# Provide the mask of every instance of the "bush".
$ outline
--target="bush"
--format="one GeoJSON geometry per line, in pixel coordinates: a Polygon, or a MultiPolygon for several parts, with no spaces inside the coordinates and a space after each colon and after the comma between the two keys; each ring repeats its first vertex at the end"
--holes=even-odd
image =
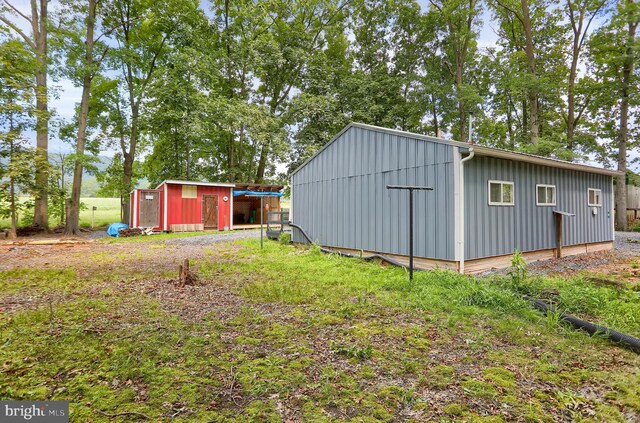
{"type": "Polygon", "coordinates": [[[278,240],[279,243],[283,245],[287,245],[291,243],[291,234],[287,232],[282,232],[279,237],[278,240]]]}

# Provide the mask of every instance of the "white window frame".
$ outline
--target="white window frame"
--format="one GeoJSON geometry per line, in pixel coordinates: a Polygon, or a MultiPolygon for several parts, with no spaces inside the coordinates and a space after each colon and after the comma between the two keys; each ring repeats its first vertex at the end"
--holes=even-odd
{"type": "Polygon", "coordinates": [[[557,194],[556,186],[555,185],[545,184],[536,184],[536,205],[539,206],[556,206],[557,200],[556,194],[557,194]],[[546,188],[544,189],[553,188],[553,202],[551,203],[544,203],[540,202],[539,195],[539,190],[540,186],[546,188]]]}
{"type": "Polygon", "coordinates": [[[588,206],[591,207],[602,207],[602,191],[601,189],[593,188],[588,188],[587,193],[587,198],[588,206]],[[591,203],[590,198],[590,194],[591,190],[598,193],[598,197],[599,203],[591,203]]]}
{"type": "Polygon", "coordinates": [[[488,204],[491,206],[515,206],[515,190],[513,181],[489,180],[487,185],[488,191],[487,190],[488,196],[488,204]],[[512,198],[512,202],[495,202],[491,201],[491,184],[500,184],[501,188],[501,199],[503,195],[502,186],[505,185],[511,185],[512,198]]]}

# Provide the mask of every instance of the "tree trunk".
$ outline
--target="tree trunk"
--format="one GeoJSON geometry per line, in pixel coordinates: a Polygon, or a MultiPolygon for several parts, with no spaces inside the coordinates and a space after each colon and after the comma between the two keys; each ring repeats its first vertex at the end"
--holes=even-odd
{"type": "Polygon", "coordinates": [[[121,198],[122,208],[122,212],[123,222],[128,224],[130,217],[130,197],[127,193],[131,191],[132,187],[133,160],[130,154],[125,154],[123,162],[123,187],[126,188],[121,198]]]}
{"type": "MultiPolygon", "coordinates": [[[[462,101],[458,100],[459,125],[460,137],[460,142],[467,142],[468,138],[468,135],[466,131],[466,115],[465,106],[462,101]]],[[[463,68],[464,60],[462,57],[458,57],[457,59],[456,76],[455,82],[458,92],[462,88],[463,80],[463,68]]],[[[461,54],[458,55],[461,56],[461,54]]]]}
{"type": "Polygon", "coordinates": [[[432,113],[434,129],[434,136],[438,138],[442,135],[440,135],[440,130],[437,112],[434,101],[432,108],[432,113]]]}
{"type": "MultiPolygon", "coordinates": [[[[573,29],[572,56],[569,75],[567,97],[567,118],[566,122],[567,128],[567,146],[570,151],[573,147],[573,141],[575,129],[575,83],[577,76],[577,68],[580,51],[580,44],[581,32],[584,15],[582,9],[581,12],[579,21],[576,26],[575,18],[571,18],[573,29]]],[[[569,12],[573,17],[573,12],[571,9],[571,2],[568,3],[569,12]]]]}
{"type": "Polygon", "coordinates": [[[35,200],[34,223],[48,230],[48,171],[44,165],[48,160],[48,124],[49,118],[48,114],[47,69],[47,59],[48,17],[47,10],[48,0],[41,0],[39,14],[37,0],[31,0],[32,15],[31,20],[33,35],[35,43],[35,50],[38,66],[36,73],[36,140],[37,152],[41,159],[41,163],[35,169],[37,189],[37,194],[35,200]]]}
{"type": "Polygon", "coordinates": [[[268,153],[270,146],[270,141],[267,141],[267,143],[263,145],[261,150],[260,157],[256,174],[255,183],[259,184],[263,183],[266,164],[268,153]]]}
{"type": "MultiPolygon", "coordinates": [[[[534,50],[532,28],[528,0],[521,0],[522,14],[523,14],[522,18],[526,43],[526,52],[528,67],[528,71],[533,81],[537,80],[536,62],[534,50]]],[[[536,145],[539,140],[539,122],[538,101],[537,86],[529,89],[528,97],[530,112],[529,118],[530,128],[530,140],[531,144],[536,145]]]]}
{"type": "Polygon", "coordinates": [[[89,4],[87,21],[86,40],[85,42],[86,48],[84,68],[85,74],[83,80],[83,88],[80,108],[78,132],[77,136],[76,155],[72,188],[71,197],[68,203],[66,213],[67,214],[64,235],[69,236],[77,235],[79,232],[79,216],[84,154],[86,138],[87,122],[89,110],[90,93],[92,80],[92,76],[94,36],[94,29],[96,13],[96,0],[89,0],[89,4]]]}
{"type": "MultiPolygon", "coordinates": [[[[626,189],[627,156],[628,134],[629,93],[634,64],[634,56],[633,48],[635,43],[636,31],[638,23],[630,20],[628,24],[627,44],[625,48],[625,57],[623,66],[622,77],[620,117],[620,125],[618,139],[618,171],[623,172],[623,175],[619,176],[617,181],[615,197],[616,211],[616,220],[615,225],[617,230],[627,230],[627,212],[626,189]]],[[[627,7],[632,6],[633,0],[627,0],[627,7]]]]}
{"type": "Polygon", "coordinates": [[[240,130],[239,143],[237,152],[237,156],[235,166],[234,179],[230,182],[238,182],[241,177],[242,166],[243,156],[243,150],[245,135],[245,126],[246,125],[242,124],[240,130]]]}

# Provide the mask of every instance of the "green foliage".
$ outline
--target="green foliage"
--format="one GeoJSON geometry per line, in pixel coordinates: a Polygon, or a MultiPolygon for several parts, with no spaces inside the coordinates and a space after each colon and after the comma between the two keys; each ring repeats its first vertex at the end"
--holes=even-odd
{"type": "Polygon", "coordinates": [[[511,266],[507,273],[511,277],[514,287],[522,287],[526,281],[528,272],[528,266],[521,253],[516,249],[512,257],[511,262],[511,266]]]}
{"type": "Polygon", "coordinates": [[[284,233],[281,233],[278,239],[279,243],[283,245],[287,245],[291,243],[291,234],[287,232],[282,232],[284,233]]]}
{"type": "Polygon", "coordinates": [[[339,344],[331,344],[331,350],[340,355],[358,360],[366,360],[371,358],[373,354],[373,348],[369,345],[364,346],[353,345],[347,346],[339,344]]]}
{"type": "Polygon", "coordinates": [[[49,166],[44,157],[28,146],[24,131],[31,128],[32,123],[30,117],[35,113],[33,103],[33,73],[36,66],[34,58],[23,43],[10,38],[0,40],[0,217],[10,218],[10,226],[13,232],[17,223],[18,214],[24,216],[29,214],[29,203],[21,202],[17,199],[20,193],[33,194],[41,188],[36,183],[34,172],[34,168],[47,170],[49,166]]]}
{"type": "MultiPolygon", "coordinates": [[[[96,178],[101,187],[96,194],[99,197],[115,197],[120,199],[121,205],[123,209],[125,204],[128,201],[131,189],[131,186],[137,186],[141,177],[139,162],[133,162],[133,170],[131,184],[127,183],[124,176],[124,162],[120,153],[116,153],[111,162],[104,171],[97,174],[96,178]]],[[[122,209],[118,220],[122,219],[124,210],[122,209]]]]}

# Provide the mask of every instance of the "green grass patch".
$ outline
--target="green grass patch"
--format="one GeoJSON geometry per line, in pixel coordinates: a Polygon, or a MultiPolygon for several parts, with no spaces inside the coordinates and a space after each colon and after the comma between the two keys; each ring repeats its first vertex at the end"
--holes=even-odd
{"type": "Polygon", "coordinates": [[[192,264],[203,285],[181,288],[151,280],[143,288],[130,285],[141,282],[123,278],[149,247],[163,253],[164,241],[176,236],[140,237],[150,244],[109,249],[86,256],[97,269],[90,269],[91,279],[79,280],[73,269],[61,271],[24,269],[0,272],[0,295],[60,292],[59,300],[49,304],[33,302],[33,309],[0,314],[0,397],[19,399],[69,399],[73,421],[108,421],[93,410],[142,412],[155,421],[280,421],[285,414],[299,421],[375,421],[426,420],[497,421],[581,420],[614,421],[640,415],[640,375],[637,356],[555,322],[536,311],[521,296],[525,294],[542,297],[571,312],[637,335],[638,300],[630,290],[594,286],[581,279],[531,278],[517,284],[507,277],[473,278],[446,271],[418,272],[410,284],[406,270],[322,253],[315,247],[306,249],[283,244],[249,239],[209,248],[192,264]],[[81,291],[92,280],[101,284],[100,289],[81,291]],[[498,410],[502,417],[492,416],[490,410],[498,410]]]}
{"type": "Polygon", "coordinates": [[[0,271],[0,297],[15,294],[21,294],[29,295],[33,293],[44,293],[52,291],[70,292],[83,286],[88,282],[77,279],[75,271],[68,269],[61,270],[57,269],[53,270],[49,269],[45,270],[26,268],[19,268],[6,271],[0,271]]]}

